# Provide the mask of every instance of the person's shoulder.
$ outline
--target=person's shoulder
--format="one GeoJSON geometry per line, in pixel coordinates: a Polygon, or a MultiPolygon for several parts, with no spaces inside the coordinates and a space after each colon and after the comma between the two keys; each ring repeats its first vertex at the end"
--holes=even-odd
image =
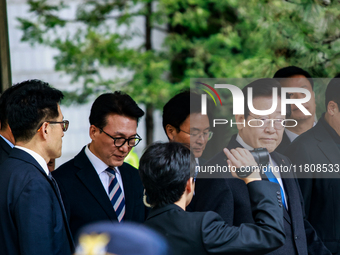
{"type": "Polygon", "coordinates": [[[76,168],[74,164],[74,158],[66,162],[60,166],[55,170],[52,173],[53,177],[60,177],[65,175],[70,176],[68,175],[73,175],[76,168]]]}
{"type": "Polygon", "coordinates": [[[118,167],[119,171],[122,171],[127,172],[133,175],[137,175],[136,174],[138,175],[138,169],[128,163],[124,162],[123,163],[122,165],[118,167]]]}
{"type": "Polygon", "coordinates": [[[315,143],[317,140],[317,136],[322,135],[323,137],[326,133],[327,135],[327,131],[322,124],[323,123],[318,122],[315,126],[298,136],[292,143],[289,148],[292,148],[302,146],[308,146],[312,143],[315,143]]]}
{"type": "Polygon", "coordinates": [[[220,151],[211,158],[210,159],[205,161],[203,165],[206,166],[214,165],[214,164],[222,162],[225,164],[227,164],[226,159],[227,159],[223,151],[220,151]]]}
{"type": "Polygon", "coordinates": [[[73,174],[81,168],[76,166],[78,164],[75,162],[81,163],[82,165],[86,164],[87,161],[86,160],[87,158],[83,148],[75,157],[66,162],[61,165],[55,170],[52,173],[53,176],[58,178],[58,177],[74,175],[73,174]]]}

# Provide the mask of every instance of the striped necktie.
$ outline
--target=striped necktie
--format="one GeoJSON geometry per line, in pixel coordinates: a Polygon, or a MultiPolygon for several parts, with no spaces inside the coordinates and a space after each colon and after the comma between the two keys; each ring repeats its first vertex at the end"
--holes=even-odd
{"type": "Polygon", "coordinates": [[[285,209],[287,209],[286,203],[285,200],[285,195],[283,190],[279,182],[275,176],[272,171],[272,169],[271,165],[268,165],[267,167],[267,171],[265,171],[265,174],[270,182],[272,182],[276,183],[280,185],[281,199],[283,206],[284,204],[285,209]]]}
{"type": "Polygon", "coordinates": [[[121,188],[117,180],[115,171],[111,168],[107,168],[106,171],[109,176],[110,179],[108,192],[109,194],[109,198],[112,204],[117,216],[118,221],[120,222],[123,220],[125,213],[125,201],[123,193],[121,188]]]}

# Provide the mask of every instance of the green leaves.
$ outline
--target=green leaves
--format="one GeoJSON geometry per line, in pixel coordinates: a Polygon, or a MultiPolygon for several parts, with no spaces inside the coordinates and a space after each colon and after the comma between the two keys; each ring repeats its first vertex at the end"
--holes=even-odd
{"type": "Polygon", "coordinates": [[[66,16],[64,12],[68,7],[62,2],[52,2],[45,0],[29,0],[31,19],[19,18],[20,28],[24,33],[22,39],[32,44],[39,43],[57,49],[59,53],[55,57],[57,70],[71,74],[74,81],[84,81],[84,87],[68,94],[74,101],[77,95],[82,99],[76,101],[83,102],[90,94],[109,89],[121,89],[129,92],[140,102],[161,107],[167,99],[181,88],[188,87],[190,78],[205,77],[271,77],[276,70],[287,65],[297,65],[308,70],[314,75],[331,78],[340,68],[339,50],[340,46],[340,5],[337,0],[326,4],[322,1],[310,0],[260,0],[136,0],[132,1],[120,0],[84,0],[78,6],[73,18],[66,16]],[[167,31],[162,48],[158,50],[146,48],[146,42],[151,42],[151,35],[156,29],[163,32],[167,31]],[[150,24],[144,23],[142,31],[140,23],[149,20],[150,24]],[[102,73],[113,72],[110,77],[102,73]],[[146,33],[149,28],[152,33],[146,33]]]}

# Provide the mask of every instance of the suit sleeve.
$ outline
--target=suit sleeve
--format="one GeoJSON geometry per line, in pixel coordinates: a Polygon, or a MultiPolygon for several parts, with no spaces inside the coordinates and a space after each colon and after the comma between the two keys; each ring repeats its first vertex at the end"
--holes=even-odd
{"type": "Polygon", "coordinates": [[[240,225],[240,227],[229,226],[223,222],[220,222],[221,218],[211,212],[206,213],[202,221],[202,236],[204,245],[207,251],[213,254],[217,253],[240,254],[263,254],[275,250],[284,244],[285,238],[283,222],[283,209],[279,205],[277,196],[277,192],[281,192],[278,184],[264,181],[255,181],[247,185],[249,191],[253,215],[256,223],[245,223],[240,225]]]}
{"type": "Polygon", "coordinates": [[[39,179],[32,179],[24,187],[19,198],[14,207],[14,211],[18,233],[20,248],[20,254],[24,255],[53,254],[53,235],[54,231],[53,226],[54,215],[53,208],[53,191],[51,186],[47,180],[39,179]]]}
{"type": "Polygon", "coordinates": [[[233,225],[234,213],[234,201],[232,192],[230,187],[226,180],[222,179],[197,179],[196,181],[195,194],[191,203],[189,206],[190,207],[189,211],[198,211],[202,212],[209,211],[213,211],[217,213],[222,216],[223,220],[229,225],[233,225]]]}

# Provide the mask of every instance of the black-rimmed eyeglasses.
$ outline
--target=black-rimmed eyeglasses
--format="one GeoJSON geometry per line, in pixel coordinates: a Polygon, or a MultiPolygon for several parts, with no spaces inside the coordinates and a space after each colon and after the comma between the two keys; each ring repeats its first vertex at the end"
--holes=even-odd
{"type": "Polygon", "coordinates": [[[38,133],[41,130],[43,123],[48,122],[46,123],[53,124],[60,124],[64,133],[65,132],[67,131],[69,126],[69,121],[67,120],[65,120],[60,122],[54,121],[45,121],[42,123],[41,124],[39,127],[37,131],[38,133]]]}
{"type": "Polygon", "coordinates": [[[133,147],[137,146],[138,144],[142,139],[137,133],[136,136],[132,138],[126,138],[128,139],[121,137],[113,137],[109,134],[104,131],[103,129],[99,128],[99,130],[114,140],[114,145],[119,148],[123,146],[126,142],[128,142],[128,146],[133,147]]]}

